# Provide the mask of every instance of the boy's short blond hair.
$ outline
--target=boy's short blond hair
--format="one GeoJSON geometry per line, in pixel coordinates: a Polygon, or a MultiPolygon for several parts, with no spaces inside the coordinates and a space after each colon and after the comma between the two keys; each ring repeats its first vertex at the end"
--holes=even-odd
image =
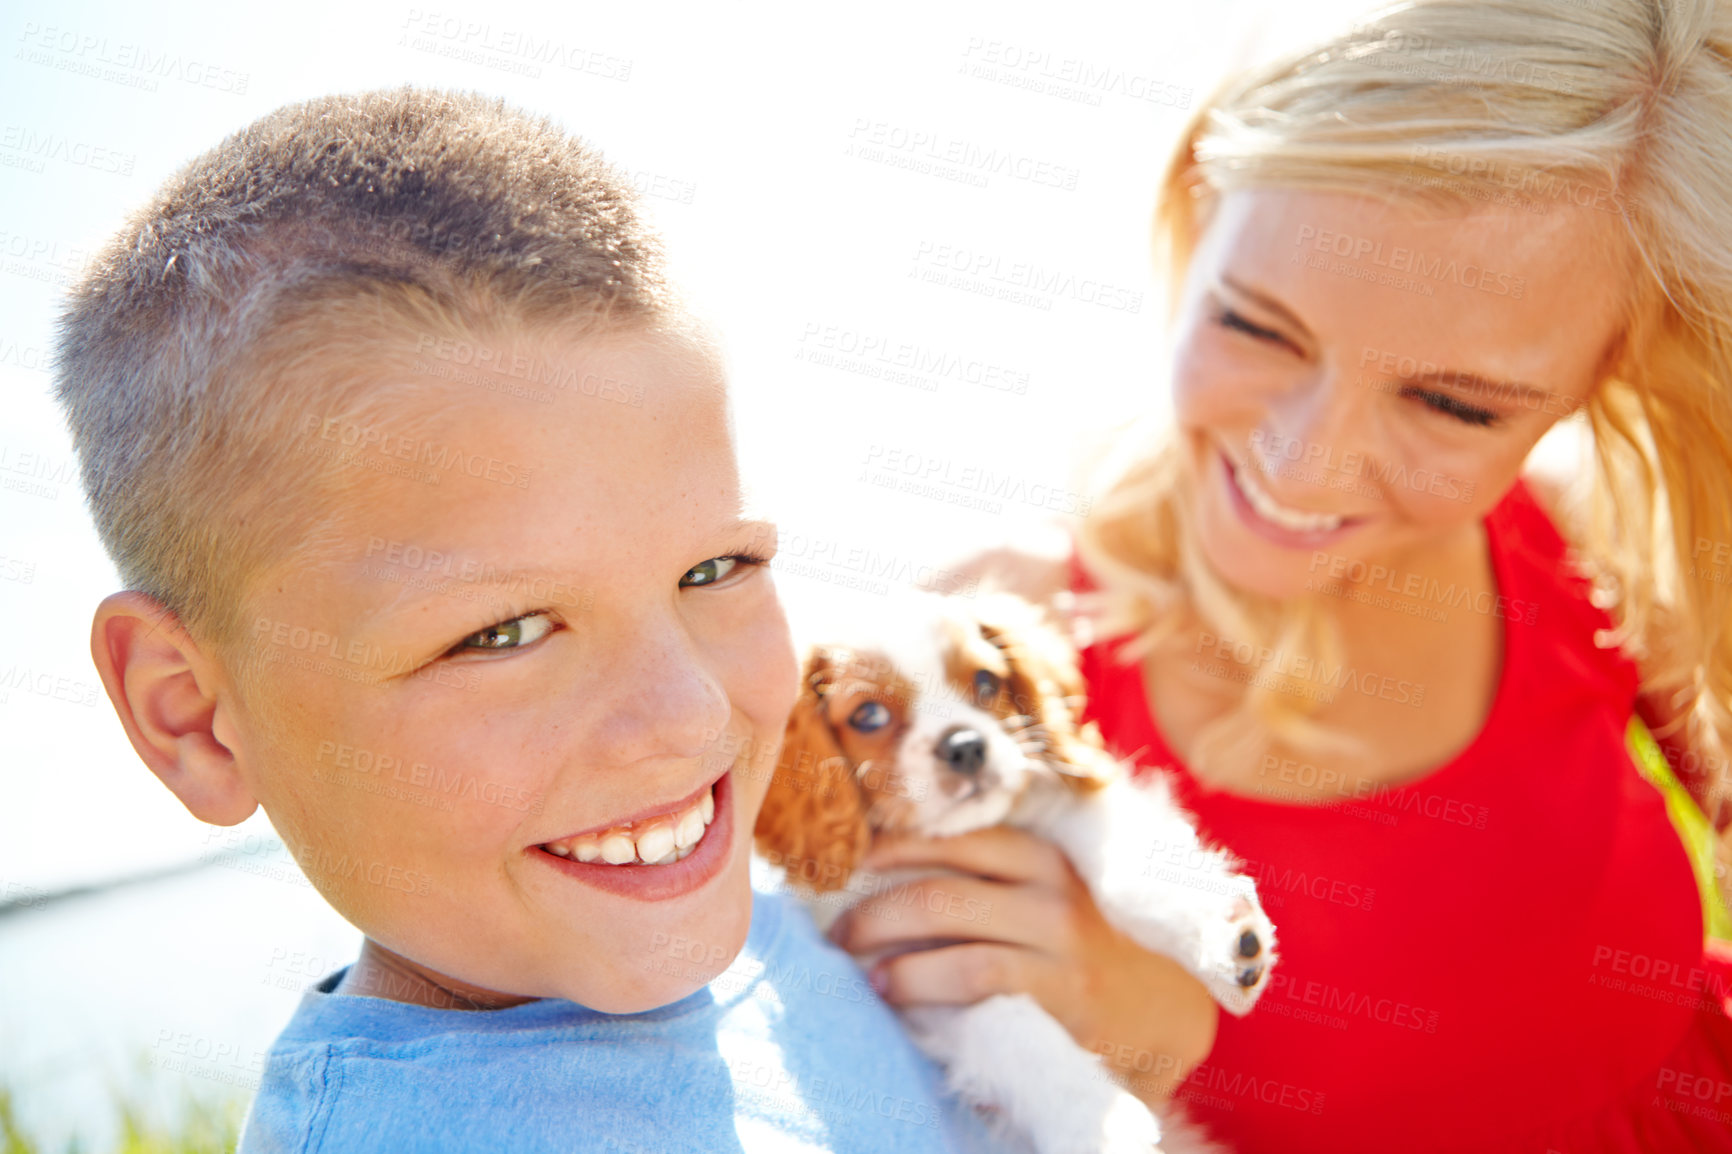
{"type": "Polygon", "coordinates": [[[657,324],[673,311],[660,243],[642,219],[631,185],[595,152],[550,122],[480,95],[404,89],[327,97],[281,108],[239,131],[177,172],[98,255],[71,294],[59,327],[55,390],[68,418],[96,528],[126,587],[152,594],[197,636],[232,654],[241,635],[242,598],[251,575],[333,535],[337,521],[322,497],[356,476],[296,459],[308,413],[379,414],[405,392],[436,387],[401,372],[434,335],[478,340],[526,327],[575,334],[657,324]],[[398,384],[384,385],[381,371],[396,368],[398,384]]]}

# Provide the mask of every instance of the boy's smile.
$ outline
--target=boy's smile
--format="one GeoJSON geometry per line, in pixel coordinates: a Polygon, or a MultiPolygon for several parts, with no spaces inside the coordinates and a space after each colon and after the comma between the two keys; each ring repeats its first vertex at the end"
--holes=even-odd
{"type": "Polygon", "coordinates": [[[556,392],[552,405],[529,402],[397,367],[379,371],[385,395],[369,407],[309,414],[307,438],[342,448],[321,466],[349,484],[298,560],[257,580],[247,603],[258,670],[217,723],[252,789],[318,889],[370,939],[445,987],[527,997],[561,996],[607,1012],[636,1012],[683,998],[727,966],[748,932],[750,836],[799,674],[767,565],[772,527],[743,519],[720,366],[691,338],[618,336],[578,343],[511,333],[494,341],[529,360],[574,366],[565,379],[625,381],[631,388],[556,392]],[[371,884],[350,862],[379,863],[425,882],[411,889],[371,884]],[[705,967],[658,956],[658,942],[702,942],[705,967]],[[348,749],[350,772],[338,773],[330,749],[348,749]],[[361,764],[397,766],[395,774],[356,772],[361,764]]]}
{"type": "Polygon", "coordinates": [[[707,883],[727,861],[732,842],[731,765],[719,777],[677,806],[655,805],[644,817],[606,822],[583,833],[535,847],[549,859],[546,863],[585,884],[619,895],[651,902],[680,896],[707,883]]]}

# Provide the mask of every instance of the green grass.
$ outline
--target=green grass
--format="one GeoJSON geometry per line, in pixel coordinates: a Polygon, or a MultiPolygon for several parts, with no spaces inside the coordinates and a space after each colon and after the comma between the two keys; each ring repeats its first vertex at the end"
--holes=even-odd
{"type": "MultiPolygon", "coordinates": [[[[235,1150],[246,1101],[232,1097],[214,1101],[196,1096],[184,1088],[182,1105],[172,1126],[160,1122],[135,1099],[117,1095],[114,1104],[120,1138],[103,1154],[230,1154],[235,1150]]],[[[0,1085],[0,1154],[96,1154],[93,1150],[74,1140],[55,1150],[23,1131],[17,1121],[12,1091],[0,1085]]]]}

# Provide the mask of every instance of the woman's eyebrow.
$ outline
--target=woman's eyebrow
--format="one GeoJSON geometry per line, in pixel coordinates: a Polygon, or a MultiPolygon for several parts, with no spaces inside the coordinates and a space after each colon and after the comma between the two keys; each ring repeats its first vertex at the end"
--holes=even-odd
{"type": "Polygon", "coordinates": [[[1218,282],[1233,291],[1232,292],[1257,304],[1268,311],[1276,314],[1288,324],[1307,337],[1312,335],[1310,331],[1296,315],[1278,300],[1268,294],[1241,282],[1224,272],[1218,275],[1218,282]]]}

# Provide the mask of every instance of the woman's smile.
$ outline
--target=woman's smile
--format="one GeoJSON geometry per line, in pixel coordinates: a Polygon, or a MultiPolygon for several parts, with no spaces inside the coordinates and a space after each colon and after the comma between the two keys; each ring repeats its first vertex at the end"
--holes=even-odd
{"type": "Polygon", "coordinates": [[[1253,468],[1235,463],[1224,451],[1217,451],[1215,472],[1229,504],[1250,531],[1278,546],[1295,549],[1314,549],[1337,543],[1364,523],[1367,518],[1299,511],[1281,504],[1266,492],[1253,468]]]}

